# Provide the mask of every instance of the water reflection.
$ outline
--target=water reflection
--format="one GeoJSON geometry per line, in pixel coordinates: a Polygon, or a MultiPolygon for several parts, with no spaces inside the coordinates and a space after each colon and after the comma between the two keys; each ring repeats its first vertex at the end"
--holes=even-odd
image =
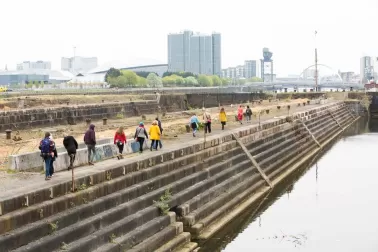
{"type": "Polygon", "coordinates": [[[378,149],[378,134],[369,133],[370,129],[378,129],[378,120],[360,120],[342,134],[341,140],[323,152],[313,162],[302,167],[283,183],[270,192],[267,197],[258,202],[222,231],[203,245],[200,251],[226,251],[230,252],[257,251],[295,251],[299,250],[304,251],[378,251],[378,220],[377,216],[378,208],[378,198],[375,193],[377,186],[376,177],[378,173],[375,156],[378,149]],[[323,174],[320,180],[319,173],[323,174]],[[288,197],[282,197],[285,193],[288,197]]]}

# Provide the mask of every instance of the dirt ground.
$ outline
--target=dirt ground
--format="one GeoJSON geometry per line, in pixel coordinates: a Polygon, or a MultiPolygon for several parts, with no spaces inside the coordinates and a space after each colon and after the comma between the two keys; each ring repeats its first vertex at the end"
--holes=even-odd
{"type": "MultiPolygon", "coordinates": [[[[98,139],[103,138],[113,137],[115,132],[118,127],[123,126],[128,139],[132,139],[135,129],[140,121],[144,122],[147,129],[157,115],[161,118],[163,129],[163,138],[165,142],[170,141],[174,141],[178,136],[186,131],[185,127],[189,122],[190,117],[193,113],[197,114],[201,122],[202,120],[202,109],[171,113],[167,113],[164,117],[154,114],[147,115],[143,121],[141,117],[135,117],[119,119],[108,119],[107,125],[103,125],[102,121],[91,122],[96,125],[96,136],[98,139]]],[[[66,133],[75,137],[78,142],[82,142],[84,134],[88,127],[84,121],[83,123],[75,125],[59,125],[43,128],[39,128],[14,132],[12,134],[21,138],[23,140],[17,141],[5,139],[5,134],[0,135],[0,169],[4,169],[9,155],[19,154],[36,151],[40,141],[43,137],[45,132],[50,131],[57,146],[62,146],[63,134],[66,133]]],[[[254,121],[258,120],[260,110],[264,112],[260,115],[262,120],[266,114],[266,109],[269,109],[269,117],[287,115],[291,112],[287,108],[287,104],[294,108],[298,106],[298,102],[302,105],[308,99],[296,99],[298,100],[274,101],[263,101],[261,105],[257,105],[251,106],[253,113],[254,121]],[[277,106],[281,106],[281,109],[277,109],[277,106]]],[[[224,107],[226,111],[228,119],[227,125],[239,124],[234,120],[237,113],[237,105],[229,105],[224,107]]],[[[219,107],[214,108],[207,108],[213,119],[213,125],[217,125],[219,114],[219,107]]]]}

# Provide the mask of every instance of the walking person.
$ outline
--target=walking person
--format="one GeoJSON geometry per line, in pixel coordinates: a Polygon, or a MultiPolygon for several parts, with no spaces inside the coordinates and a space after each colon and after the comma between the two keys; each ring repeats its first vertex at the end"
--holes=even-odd
{"type": "Polygon", "coordinates": [[[139,152],[142,153],[143,151],[143,145],[145,141],[145,139],[148,139],[148,135],[143,122],[140,122],[139,125],[136,130],[134,138],[136,142],[138,142],[140,146],[139,147],[139,152]]]}
{"type": "Polygon", "coordinates": [[[155,119],[155,121],[153,121],[152,125],[149,130],[149,132],[151,143],[150,150],[154,149],[157,150],[158,144],[160,140],[160,136],[161,134],[160,129],[158,125],[158,123],[155,119]]]}
{"type": "Polygon", "coordinates": [[[199,127],[199,121],[197,116],[195,115],[193,115],[190,119],[189,123],[191,128],[192,128],[193,133],[193,137],[196,137],[196,133],[199,127]]]}
{"type": "Polygon", "coordinates": [[[96,154],[95,145],[96,147],[96,141],[95,130],[95,125],[91,124],[86,132],[84,136],[84,143],[86,144],[88,152],[88,164],[90,165],[94,165],[93,161],[96,154]]]}
{"type": "Polygon", "coordinates": [[[243,109],[241,104],[238,109],[237,115],[238,121],[241,123],[239,124],[244,124],[242,123],[243,117],[243,109]]]}
{"type": "Polygon", "coordinates": [[[251,122],[252,110],[251,109],[247,104],[247,108],[245,114],[246,112],[246,118],[247,122],[251,122]]]}
{"type": "Polygon", "coordinates": [[[114,139],[114,144],[117,145],[119,152],[119,154],[117,156],[118,160],[121,159],[123,159],[123,155],[122,155],[124,148],[125,143],[126,145],[126,136],[124,132],[124,128],[123,127],[119,127],[115,134],[114,139]]]}
{"type": "Polygon", "coordinates": [[[220,121],[222,126],[222,130],[224,130],[225,124],[226,126],[227,118],[226,113],[224,108],[222,107],[220,111],[219,118],[220,121]]]}
{"type": "Polygon", "coordinates": [[[40,141],[39,148],[41,151],[41,157],[43,158],[45,165],[45,180],[50,180],[51,178],[50,170],[51,166],[52,158],[54,155],[53,149],[55,144],[54,143],[51,139],[50,141],[50,133],[48,132],[45,133],[45,138],[40,141]]]}
{"type": "Polygon", "coordinates": [[[205,134],[210,133],[211,133],[211,114],[204,109],[206,108],[203,108],[204,114],[203,113],[203,118],[205,125],[205,134]]]}
{"type": "Polygon", "coordinates": [[[78,144],[74,137],[73,136],[69,136],[66,134],[64,134],[63,144],[65,148],[70,159],[70,164],[68,168],[68,170],[73,169],[73,165],[75,160],[76,154],[78,148],[78,144]]]}
{"type": "Polygon", "coordinates": [[[57,156],[58,158],[58,155],[55,143],[53,140],[53,135],[52,137],[51,133],[49,139],[52,141],[53,145],[53,154],[50,166],[50,176],[52,177],[55,171],[54,166],[54,161],[55,163],[57,156]]]}
{"type": "Polygon", "coordinates": [[[160,134],[159,146],[161,150],[162,146],[163,148],[162,143],[161,139],[163,130],[161,122],[158,118],[157,116],[155,120],[159,123],[158,124],[160,130],[161,136],[160,134]]]}

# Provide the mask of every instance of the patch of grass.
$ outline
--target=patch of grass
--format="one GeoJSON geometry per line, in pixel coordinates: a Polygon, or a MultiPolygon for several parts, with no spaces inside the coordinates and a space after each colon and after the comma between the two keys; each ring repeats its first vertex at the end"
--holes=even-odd
{"type": "Polygon", "coordinates": [[[77,188],[79,191],[87,189],[87,185],[84,183],[82,184],[78,187],[77,188]]]}
{"type": "Polygon", "coordinates": [[[64,242],[62,242],[61,245],[60,249],[64,251],[67,251],[68,249],[68,245],[64,242]]]}
{"type": "Polygon", "coordinates": [[[109,237],[109,242],[111,243],[115,243],[115,241],[114,241],[116,238],[115,234],[111,234],[109,237]]]}
{"type": "Polygon", "coordinates": [[[116,116],[117,119],[123,119],[124,118],[124,114],[122,113],[117,113],[116,116]]]}
{"type": "Polygon", "coordinates": [[[161,195],[158,201],[153,201],[155,206],[158,207],[162,215],[164,215],[168,214],[170,208],[168,202],[172,197],[171,189],[169,188],[167,188],[164,193],[165,194],[161,195]]]}
{"type": "Polygon", "coordinates": [[[19,172],[16,170],[10,169],[8,169],[6,170],[7,174],[15,174],[19,172]]]}
{"type": "Polygon", "coordinates": [[[58,221],[55,223],[48,223],[49,225],[49,227],[51,231],[51,233],[54,233],[58,228],[58,221]]]}
{"type": "Polygon", "coordinates": [[[107,171],[106,174],[106,178],[107,180],[111,180],[112,179],[112,175],[110,171],[107,171]]]}

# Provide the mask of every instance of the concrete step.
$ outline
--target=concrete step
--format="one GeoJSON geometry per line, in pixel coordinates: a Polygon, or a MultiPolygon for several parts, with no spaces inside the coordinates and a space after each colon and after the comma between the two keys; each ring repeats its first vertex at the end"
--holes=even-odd
{"type": "Polygon", "coordinates": [[[160,247],[167,250],[159,250],[162,251],[171,251],[185,243],[190,241],[190,233],[183,233],[183,227],[182,223],[175,222],[154,234],[145,240],[141,240],[141,239],[140,234],[142,234],[143,226],[132,234],[138,236],[135,241],[136,245],[130,244],[129,237],[130,239],[130,234],[127,234],[120,237],[115,238],[112,242],[104,245],[95,250],[94,252],[116,252],[131,251],[135,252],[158,251],[156,248],[160,247]],[[143,242],[137,243],[139,241],[143,242]]]}
{"type": "Polygon", "coordinates": [[[289,137],[280,142],[272,141],[270,143],[270,147],[268,148],[264,148],[262,152],[253,152],[255,153],[254,157],[259,164],[263,161],[268,159],[271,155],[272,153],[276,153],[285,148],[295,143],[297,136],[295,133],[299,133],[299,131],[296,131],[289,137]]]}
{"type": "Polygon", "coordinates": [[[264,185],[266,182],[254,176],[255,177],[248,178],[242,183],[232,188],[230,191],[226,192],[212,201],[186,216],[188,218],[193,218],[195,224],[190,227],[184,227],[184,231],[188,230],[192,235],[195,239],[201,232],[204,228],[210,225],[218,219],[225,215],[232,209],[240,203],[247,197],[249,197],[253,195],[257,189],[264,185]],[[210,212],[203,218],[198,218],[198,213],[215,203],[220,206],[214,209],[210,212]]]}
{"type": "Polygon", "coordinates": [[[269,139],[267,139],[257,147],[251,149],[246,146],[249,151],[250,149],[250,153],[256,157],[257,159],[258,157],[257,156],[270,148],[288,139],[291,139],[299,130],[300,132],[300,128],[296,129],[292,128],[288,129],[286,134],[283,135],[277,134],[272,135],[269,139]]]}
{"type": "Polygon", "coordinates": [[[201,205],[200,207],[190,212],[185,216],[181,217],[184,223],[184,227],[188,228],[187,230],[191,232],[193,230],[190,228],[200,221],[205,218],[210,215],[218,209],[222,207],[225,203],[233,199],[239,193],[244,190],[250,186],[254,183],[258,183],[258,181],[262,181],[261,177],[257,174],[250,177],[246,177],[245,181],[238,184],[223,193],[217,197],[206,203],[201,205]]]}
{"type": "MultiPolygon", "coordinates": [[[[129,173],[136,171],[143,170],[162,163],[192,154],[195,154],[194,159],[201,151],[208,152],[210,156],[219,150],[225,151],[229,150],[226,147],[228,142],[235,148],[236,144],[231,135],[227,135],[220,139],[207,140],[206,149],[205,151],[203,143],[189,144],[183,143],[182,147],[174,150],[157,152],[142,159],[135,157],[128,159],[121,160],[116,163],[109,164],[103,167],[96,167],[96,172],[79,176],[75,180],[75,185],[80,185],[84,184],[93,186],[101,183],[106,182],[110,179],[115,179],[129,173]]],[[[71,193],[71,179],[61,179],[56,178],[48,183],[42,183],[28,191],[22,190],[14,190],[13,192],[0,200],[0,214],[3,216],[14,211],[22,209],[44,202],[49,201],[53,198],[66,195],[71,193]]],[[[44,209],[44,213],[49,213],[49,209],[44,209]]],[[[1,235],[3,230],[4,229],[0,228],[0,233],[1,235]]],[[[9,226],[4,226],[6,233],[7,227],[9,226]]],[[[0,219],[0,227],[2,227],[1,223],[0,219]]]]}
{"type": "MultiPolygon", "coordinates": [[[[177,248],[181,248],[185,245],[189,244],[190,243],[191,235],[189,232],[183,232],[183,233],[179,235],[172,240],[165,244],[159,248],[152,251],[159,252],[170,252],[176,250],[177,248]]],[[[194,251],[194,248],[193,249],[194,251]]]]}
{"type": "MultiPolygon", "coordinates": [[[[0,237],[0,250],[5,247],[9,248],[13,248],[24,245],[47,234],[50,232],[48,223],[54,223],[59,222],[59,229],[66,227],[86,218],[90,217],[97,213],[101,212],[138,197],[153,190],[161,187],[180,179],[201,171],[207,167],[221,164],[226,167],[231,166],[234,159],[236,163],[244,159],[243,154],[236,154],[241,152],[240,148],[235,148],[226,153],[221,153],[197,164],[194,162],[191,164],[178,168],[184,159],[178,160],[167,170],[167,164],[162,164],[152,168],[126,175],[127,176],[110,181],[103,185],[90,188],[88,190],[96,190],[102,192],[105,190],[111,195],[94,200],[90,205],[85,204],[74,207],[71,211],[50,217],[45,220],[39,220],[32,225],[24,226],[22,229],[11,232],[6,236],[0,237]],[[117,189],[108,189],[113,185],[117,189]],[[104,189],[104,185],[108,186],[104,189]]],[[[70,203],[75,201],[69,201],[70,198],[63,197],[50,202],[53,207],[59,206],[63,200],[64,207],[70,207],[70,203]]],[[[24,220],[28,214],[34,214],[38,213],[36,209],[28,209],[15,216],[24,220]]],[[[88,197],[83,191],[83,195],[72,195],[78,198],[88,198],[87,203],[96,197],[88,197]]],[[[220,170],[214,169],[208,169],[211,177],[220,170]]],[[[37,215],[35,219],[40,219],[37,215]]]]}
{"type": "Polygon", "coordinates": [[[197,251],[198,247],[198,244],[194,242],[189,242],[180,247],[174,250],[173,252],[193,252],[197,251]]]}
{"type": "MultiPolygon", "coordinates": [[[[91,225],[92,221],[99,221],[98,218],[102,218],[106,219],[112,211],[124,211],[119,216],[127,217],[126,213],[131,214],[150,205],[162,195],[167,188],[172,188],[173,193],[182,191],[201,181],[207,181],[202,185],[205,186],[216,180],[223,179],[233,172],[231,166],[246,160],[245,154],[241,154],[231,157],[227,156],[227,161],[222,161],[225,156],[221,154],[210,158],[212,166],[206,168],[208,161],[202,163],[189,165],[187,169],[183,169],[162,175],[133,187],[125,189],[102,199],[97,200],[89,205],[81,206],[72,212],[65,213],[63,217],[59,216],[49,219],[50,223],[60,223],[57,229],[73,229],[81,227],[81,221],[86,223],[84,229],[91,225]],[[213,180],[207,180],[205,180],[214,176],[213,180]],[[154,183],[156,183],[158,188],[155,188],[154,183]],[[90,218],[88,217],[95,215],[95,217],[90,218]],[[85,213],[82,208],[86,208],[85,213]]],[[[4,248],[13,248],[21,246],[20,240],[25,244],[49,234],[49,224],[41,220],[38,224],[38,228],[34,225],[29,226],[29,232],[25,232],[23,228],[20,232],[16,232],[11,236],[0,237],[4,240],[0,244],[4,248]]],[[[74,238],[81,237],[81,233],[78,233],[74,238]]],[[[228,155],[233,155],[231,150],[228,155]]],[[[196,186],[197,190],[202,187],[196,186]]]]}
{"type": "Polygon", "coordinates": [[[307,153],[309,153],[318,148],[318,145],[317,145],[310,141],[304,141],[300,148],[298,148],[294,151],[288,154],[285,160],[280,161],[275,164],[272,165],[273,168],[269,169],[268,176],[272,181],[282,173],[287,170],[292,166],[298,161],[304,157],[307,153]]]}
{"type": "Polygon", "coordinates": [[[282,149],[278,152],[274,154],[273,153],[271,157],[260,162],[260,165],[265,173],[268,175],[274,170],[280,167],[281,166],[294,155],[297,155],[303,147],[303,145],[307,143],[315,146],[316,144],[309,135],[306,135],[305,137],[288,146],[287,147],[282,149]]]}
{"type": "Polygon", "coordinates": [[[254,169],[247,169],[235,175],[213,187],[199,194],[183,204],[179,205],[175,210],[177,214],[178,220],[180,220],[189,213],[197,209],[220,195],[225,192],[229,190],[234,186],[242,182],[247,178],[252,176],[258,172],[254,169]]]}
{"type": "Polygon", "coordinates": [[[259,160],[259,164],[261,168],[265,171],[265,169],[269,167],[269,166],[277,161],[280,161],[280,159],[285,157],[290,151],[295,149],[296,148],[300,147],[299,145],[304,142],[308,139],[310,139],[310,135],[306,132],[301,135],[295,137],[295,138],[287,140],[284,145],[282,145],[280,149],[269,151],[268,149],[268,153],[271,154],[266,158],[262,160],[259,160]]]}
{"type": "Polygon", "coordinates": [[[221,153],[223,160],[242,152],[241,148],[237,147],[235,143],[231,142],[220,145],[209,151],[209,149],[193,154],[175,159],[173,161],[167,162],[151,167],[144,169],[138,171],[138,167],[134,165],[133,169],[128,169],[124,176],[101,183],[91,187],[86,182],[79,185],[84,185],[88,189],[68,194],[63,197],[58,197],[46,202],[36,204],[18,211],[18,212],[6,214],[0,217],[0,234],[16,229],[21,226],[43,219],[73,207],[74,206],[79,206],[123,189],[127,187],[157,176],[161,174],[165,174],[186,164],[191,164],[204,159],[209,159],[204,165],[211,165],[209,164],[219,162],[219,158],[217,154],[221,153]],[[41,211],[43,215],[39,214],[41,211]]]}
{"type": "Polygon", "coordinates": [[[291,125],[289,123],[285,123],[287,124],[283,125],[282,129],[273,133],[268,134],[256,140],[257,139],[251,139],[249,142],[248,139],[250,138],[249,136],[245,137],[240,138],[242,139],[247,139],[247,142],[245,144],[246,148],[250,150],[252,150],[261,146],[265,143],[277,138],[284,137],[292,131],[291,125]]]}
{"type": "Polygon", "coordinates": [[[321,139],[327,132],[327,130],[338,128],[340,131],[341,129],[335,121],[330,117],[331,118],[326,118],[328,119],[323,121],[316,129],[311,131],[317,140],[321,139]]]}
{"type": "Polygon", "coordinates": [[[236,163],[231,167],[208,179],[200,182],[190,187],[175,194],[171,201],[170,200],[169,204],[173,210],[174,209],[188,201],[197,195],[210,189],[232,177],[246,169],[249,169],[255,172],[254,168],[251,165],[249,159],[241,162],[236,163]]]}
{"type": "MultiPolygon", "coordinates": [[[[99,243],[104,242],[110,238],[113,234],[116,236],[118,231],[126,232],[130,232],[141,225],[160,216],[159,210],[156,207],[152,206],[139,211],[133,211],[138,213],[128,215],[126,209],[121,209],[124,211],[115,211],[120,209],[118,209],[103,213],[87,219],[76,224],[54,232],[49,235],[28,244],[13,251],[17,252],[26,251],[31,251],[35,252],[40,251],[50,251],[59,250],[63,244],[67,244],[70,249],[69,251],[75,251],[70,244],[76,241],[80,241],[84,244],[88,243],[99,243]],[[102,235],[103,236],[95,236],[100,230],[102,235]]],[[[85,249],[81,251],[92,251],[89,249],[85,249]]]]}
{"type": "MultiPolygon", "coordinates": [[[[168,215],[160,216],[149,221],[147,221],[136,227],[131,230],[126,225],[122,224],[123,220],[101,229],[91,235],[75,241],[67,245],[68,251],[73,252],[93,251],[95,250],[112,252],[113,251],[133,251],[130,249],[143,241],[157,234],[160,235],[160,239],[164,238],[169,239],[173,236],[177,235],[181,230],[182,233],[182,223],[175,223],[173,215],[168,215]],[[101,248],[104,244],[106,248],[101,248]]],[[[149,244],[152,248],[158,244],[151,242],[149,244]]],[[[139,249],[134,251],[153,251],[151,250],[143,250],[139,249]]],[[[55,252],[61,251],[58,248],[55,252]]],[[[159,239],[156,243],[160,243],[159,239]]]]}

